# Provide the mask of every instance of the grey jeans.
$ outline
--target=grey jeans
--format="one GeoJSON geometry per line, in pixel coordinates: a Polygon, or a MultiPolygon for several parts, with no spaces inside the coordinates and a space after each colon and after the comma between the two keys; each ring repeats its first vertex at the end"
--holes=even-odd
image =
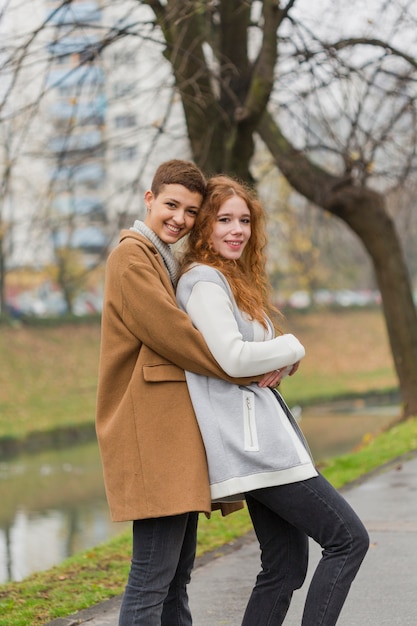
{"type": "Polygon", "coordinates": [[[190,579],[195,557],[198,513],[187,513],[182,515],[133,521],[133,545],[131,567],[122,603],[119,619],[119,626],[191,626],[192,621],[188,603],[187,585],[190,579]]]}
{"type": "Polygon", "coordinates": [[[247,504],[260,545],[262,567],[247,606],[242,626],[278,626],[283,623],[291,601],[293,591],[302,585],[306,576],[308,560],[308,537],[312,538],[323,548],[322,557],[314,573],[307,595],[301,626],[335,626],[351,585],[369,547],[368,533],[359,518],[343,497],[322,475],[307,480],[286,485],[256,490],[246,494],[247,504]]]}

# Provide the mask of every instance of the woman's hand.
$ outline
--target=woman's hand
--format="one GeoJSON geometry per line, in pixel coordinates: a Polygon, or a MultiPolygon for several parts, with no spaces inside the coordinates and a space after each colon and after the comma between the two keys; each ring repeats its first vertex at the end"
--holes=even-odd
{"type": "Polygon", "coordinates": [[[290,376],[294,375],[298,369],[300,364],[300,361],[297,361],[292,367],[288,374],[290,376]]]}
{"type": "Polygon", "coordinates": [[[295,374],[299,367],[301,361],[297,361],[296,363],[290,366],[284,367],[280,369],[274,370],[265,374],[262,379],[258,383],[258,385],[263,388],[270,387],[274,388],[279,385],[282,379],[287,375],[291,376],[295,374]]]}

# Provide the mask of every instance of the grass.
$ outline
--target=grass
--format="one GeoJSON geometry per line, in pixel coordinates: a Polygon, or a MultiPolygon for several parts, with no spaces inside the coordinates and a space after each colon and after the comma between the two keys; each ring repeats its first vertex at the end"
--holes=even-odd
{"type": "MultiPolygon", "coordinates": [[[[0,328],[0,353],[2,357],[0,376],[0,437],[27,438],[33,430],[49,432],[58,427],[90,424],[94,414],[96,377],[99,345],[99,326],[77,326],[77,328],[0,328]]],[[[385,393],[396,389],[396,379],[386,338],[382,316],[379,311],[345,311],[292,315],[287,324],[306,346],[308,356],[296,376],[283,384],[284,394],[290,403],[307,404],[343,396],[366,394],[370,392],[385,393]]],[[[33,575],[23,581],[0,586],[0,626],[39,626],[58,617],[66,616],[122,592],[126,581],[130,556],[130,535],[125,533],[93,549],[82,552],[66,560],[60,566],[33,575]]],[[[377,435],[368,434],[356,451],[323,464],[321,470],[337,489],[384,465],[417,449],[417,418],[413,418],[377,435]]],[[[224,519],[216,512],[209,521],[200,515],[198,546],[198,556],[232,542],[252,528],[246,509],[224,519]]]]}
{"type": "Polygon", "coordinates": [[[0,369],[0,438],[4,437],[22,439],[34,432],[46,432],[59,428],[82,425],[94,421],[100,334],[99,324],[80,326],[46,327],[0,326],[0,354],[2,365],[0,369]]]}
{"type": "Polygon", "coordinates": [[[354,309],[348,311],[344,310],[324,311],[308,314],[292,314],[287,321],[287,330],[296,335],[306,348],[306,354],[296,375],[282,384],[282,388],[288,403],[306,405],[324,400],[326,401],[343,396],[363,395],[371,392],[384,393],[397,388],[397,381],[382,313],[377,309],[354,309]]]}

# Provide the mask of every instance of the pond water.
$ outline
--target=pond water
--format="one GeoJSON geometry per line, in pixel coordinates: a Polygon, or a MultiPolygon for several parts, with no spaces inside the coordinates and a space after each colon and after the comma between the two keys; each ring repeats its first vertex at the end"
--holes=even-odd
{"type": "MultiPolygon", "coordinates": [[[[36,571],[48,569],[75,553],[94,546],[129,528],[130,524],[111,523],[105,498],[100,460],[96,441],[60,450],[50,450],[37,454],[19,456],[0,464],[0,584],[12,580],[21,580],[36,571]]],[[[364,436],[377,431],[393,420],[399,411],[398,407],[369,407],[357,406],[317,407],[304,410],[299,419],[301,428],[306,436],[315,460],[319,461],[350,451],[361,442],[364,436]]]]}
{"type": "MultiPolygon", "coordinates": [[[[310,407],[302,412],[299,421],[302,430],[305,435],[312,453],[316,462],[323,461],[329,458],[341,455],[351,451],[363,442],[364,438],[376,433],[395,420],[400,414],[400,409],[398,405],[391,405],[369,406],[363,401],[359,400],[354,403],[342,402],[327,406],[310,407]]],[[[297,407],[293,407],[294,415],[297,411],[297,407]]]]}
{"type": "Polygon", "coordinates": [[[33,572],[48,569],[71,555],[100,543],[128,528],[130,524],[114,524],[110,520],[104,492],[102,473],[97,442],[90,443],[59,450],[49,450],[38,454],[18,456],[0,464],[0,584],[9,580],[21,580],[33,572]]]}

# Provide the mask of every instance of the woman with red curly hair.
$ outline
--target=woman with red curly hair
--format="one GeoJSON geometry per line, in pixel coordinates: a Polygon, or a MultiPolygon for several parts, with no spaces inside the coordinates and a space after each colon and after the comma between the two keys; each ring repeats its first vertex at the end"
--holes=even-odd
{"type": "Polygon", "coordinates": [[[283,623],[294,591],[302,585],[306,575],[308,559],[308,538],[311,537],[323,547],[323,555],[313,577],[306,600],[302,626],[332,626],[336,623],[352,582],[368,549],[369,541],[367,531],[348,503],[317,471],[304,437],[280,394],[272,387],[276,382],[274,375],[294,374],[305,351],[297,338],[274,327],[271,318],[276,312],[270,301],[270,288],[265,267],[265,218],[263,208],[249,187],[227,176],[217,176],[209,180],[206,195],[187,243],[177,290],[178,303],[201,333],[214,357],[224,371],[231,377],[249,377],[271,371],[271,379],[244,386],[186,371],[188,388],[203,438],[208,462],[212,501],[217,503],[245,498],[261,548],[262,569],[258,576],[243,618],[242,626],[277,626],[283,623]]]}

